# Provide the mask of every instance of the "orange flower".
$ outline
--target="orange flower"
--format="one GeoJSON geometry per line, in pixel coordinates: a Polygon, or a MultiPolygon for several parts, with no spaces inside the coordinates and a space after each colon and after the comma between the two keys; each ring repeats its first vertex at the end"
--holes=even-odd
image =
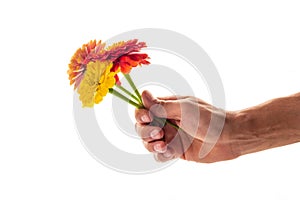
{"type": "Polygon", "coordinates": [[[124,55],[118,58],[113,62],[113,66],[112,71],[115,71],[119,69],[120,67],[121,72],[127,74],[131,72],[132,67],[135,67],[139,65],[145,64],[147,65],[151,63],[146,59],[150,59],[149,58],[147,54],[126,54],[128,55],[124,55]]]}
{"type": "Polygon", "coordinates": [[[74,89],[75,89],[79,86],[85,72],[87,65],[90,61],[94,61],[93,59],[94,55],[103,52],[103,51],[105,44],[101,44],[101,39],[97,44],[96,40],[91,40],[89,43],[85,44],[74,53],[76,54],[73,55],[69,65],[68,76],[69,74],[70,85],[74,83],[74,89]]]}

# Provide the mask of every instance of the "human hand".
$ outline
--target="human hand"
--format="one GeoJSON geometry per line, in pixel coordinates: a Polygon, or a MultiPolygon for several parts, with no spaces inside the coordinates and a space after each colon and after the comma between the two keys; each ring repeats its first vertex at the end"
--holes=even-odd
{"type": "Polygon", "coordinates": [[[187,96],[175,96],[160,98],[154,98],[149,91],[144,91],[142,94],[142,98],[145,109],[140,109],[136,110],[135,115],[137,121],[136,126],[137,133],[139,134],[143,141],[145,148],[149,151],[154,153],[156,159],[162,162],[177,158],[192,161],[208,163],[226,160],[233,159],[239,156],[239,153],[233,150],[234,140],[232,137],[232,132],[233,114],[216,108],[198,98],[187,96]],[[161,128],[154,123],[156,117],[163,118],[167,118],[170,122],[179,126],[179,130],[167,123],[161,128]],[[221,123],[225,127],[217,127],[221,124],[212,123],[210,124],[212,117],[223,119],[225,118],[225,123],[221,123]],[[213,148],[204,157],[199,154],[205,144],[213,148]],[[211,134],[220,134],[216,141],[208,139],[211,137],[206,137],[209,129],[211,134]]]}

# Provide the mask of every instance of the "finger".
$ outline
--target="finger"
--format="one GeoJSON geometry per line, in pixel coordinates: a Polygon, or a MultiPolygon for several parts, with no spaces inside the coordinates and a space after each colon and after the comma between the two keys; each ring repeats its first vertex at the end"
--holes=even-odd
{"type": "Polygon", "coordinates": [[[162,100],[177,100],[186,98],[186,96],[172,95],[172,96],[158,97],[157,98],[157,99],[162,100]]]}
{"type": "Polygon", "coordinates": [[[150,92],[146,91],[145,90],[142,94],[142,98],[144,106],[148,109],[149,109],[151,113],[158,117],[166,118],[179,119],[180,119],[181,115],[180,102],[179,100],[161,100],[154,98],[150,92]]]}
{"type": "Polygon", "coordinates": [[[148,110],[144,109],[136,109],[135,112],[135,117],[137,121],[137,122],[142,123],[150,123],[153,119],[153,118],[151,114],[148,110]]]}
{"type": "Polygon", "coordinates": [[[144,141],[149,142],[154,140],[158,140],[163,138],[164,134],[163,130],[160,128],[156,126],[145,125],[138,123],[136,125],[136,130],[138,134],[144,141]]]}
{"type": "Polygon", "coordinates": [[[157,141],[153,142],[143,142],[145,147],[149,152],[162,153],[166,152],[167,148],[167,146],[165,142],[163,141],[157,141]]]}
{"type": "Polygon", "coordinates": [[[161,153],[155,153],[154,156],[155,160],[159,162],[166,162],[175,158],[176,158],[174,151],[173,152],[172,148],[167,147],[167,150],[165,152],[161,153]]]}

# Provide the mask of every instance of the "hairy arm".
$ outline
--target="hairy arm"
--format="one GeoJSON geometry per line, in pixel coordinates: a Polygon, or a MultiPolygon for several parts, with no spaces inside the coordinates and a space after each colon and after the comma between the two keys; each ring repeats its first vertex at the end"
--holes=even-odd
{"type": "Polygon", "coordinates": [[[247,109],[235,112],[233,120],[238,123],[233,123],[233,143],[236,143],[233,146],[235,152],[239,152],[240,155],[243,155],[290,144],[300,142],[300,92],[291,96],[274,99],[257,106],[252,107],[247,109]]]}

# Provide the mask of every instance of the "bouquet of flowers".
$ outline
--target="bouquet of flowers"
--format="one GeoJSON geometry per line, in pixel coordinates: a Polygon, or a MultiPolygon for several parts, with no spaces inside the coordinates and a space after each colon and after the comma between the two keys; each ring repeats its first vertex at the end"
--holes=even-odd
{"type": "MultiPolygon", "coordinates": [[[[74,84],[74,90],[77,90],[83,107],[93,107],[95,103],[100,103],[107,94],[110,93],[129,103],[137,108],[144,108],[142,101],[141,96],[130,75],[132,68],[139,66],[150,64],[148,55],[144,53],[140,53],[141,49],[146,47],[146,42],[140,42],[136,39],[127,41],[122,41],[106,47],[105,43],[98,42],[95,40],[83,45],[82,47],[77,50],[71,59],[68,72],[70,83],[70,85],[74,84]],[[122,86],[118,74],[123,72],[123,75],[133,90],[133,93],[122,86]]],[[[179,129],[179,127],[168,120],[154,117],[154,122],[161,126],[164,126],[165,122],[171,125],[177,129],[179,129]]]]}

